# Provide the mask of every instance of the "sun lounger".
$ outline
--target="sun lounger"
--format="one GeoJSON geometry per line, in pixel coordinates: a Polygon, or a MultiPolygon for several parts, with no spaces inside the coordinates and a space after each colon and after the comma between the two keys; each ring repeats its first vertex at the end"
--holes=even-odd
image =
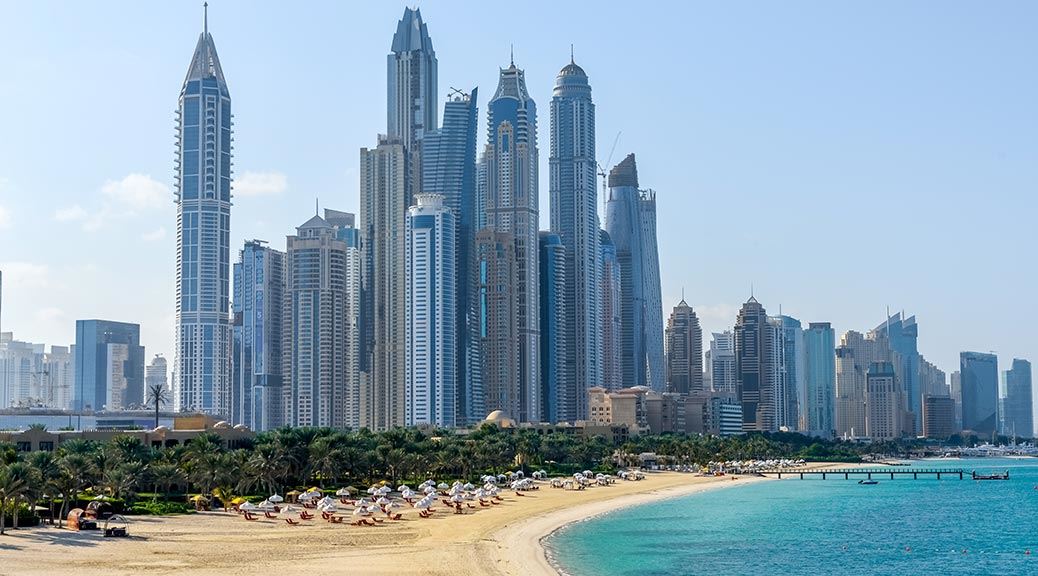
{"type": "Polygon", "coordinates": [[[396,513],[398,514],[391,515],[390,518],[392,520],[401,520],[402,518],[402,513],[396,513]]]}
{"type": "Polygon", "coordinates": [[[264,511],[264,514],[266,518],[271,519],[277,519],[277,516],[267,511],[264,511]]]}
{"type": "Polygon", "coordinates": [[[257,520],[257,517],[252,516],[248,511],[244,511],[243,514],[244,518],[249,521],[253,521],[257,520]]]}
{"type": "Polygon", "coordinates": [[[290,525],[296,526],[300,525],[300,522],[292,519],[290,518],[285,518],[284,521],[290,525]]]}

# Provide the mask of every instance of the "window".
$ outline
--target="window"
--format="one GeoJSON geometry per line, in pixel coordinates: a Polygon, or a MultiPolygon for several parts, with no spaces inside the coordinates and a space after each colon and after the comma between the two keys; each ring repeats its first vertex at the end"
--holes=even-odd
{"type": "Polygon", "coordinates": [[[38,444],[41,451],[51,452],[54,451],[54,441],[42,441],[38,444]]]}
{"type": "Polygon", "coordinates": [[[16,452],[31,452],[31,443],[27,441],[17,441],[16,444],[16,452]]]}

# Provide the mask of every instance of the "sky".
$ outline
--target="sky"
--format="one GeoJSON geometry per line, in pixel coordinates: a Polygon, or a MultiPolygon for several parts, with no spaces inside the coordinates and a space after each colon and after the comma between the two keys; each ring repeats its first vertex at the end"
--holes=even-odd
{"type": "MultiPolygon", "coordinates": [[[[705,333],[729,328],[751,291],[770,313],[832,323],[838,333],[875,328],[890,309],[918,316],[920,352],[950,374],[962,350],[997,351],[1003,370],[1014,356],[1038,360],[1038,310],[1027,303],[1036,291],[1034,218],[1038,213],[1038,34],[1038,2],[643,2],[566,2],[530,0],[519,10],[506,3],[426,1],[419,4],[439,60],[440,111],[449,88],[480,89],[480,139],[485,140],[486,106],[512,48],[539,110],[541,227],[548,224],[548,104],[555,75],[573,53],[590,78],[597,110],[597,151],[603,166],[636,152],[641,185],[656,191],[663,299],[666,312],[683,297],[697,310],[705,333]]],[[[171,356],[174,327],[175,207],[173,203],[174,115],[181,86],[202,25],[202,2],[0,1],[0,269],[4,278],[1,329],[24,341],[72,344],[76,319],[99,318],[140,323],[146,351],[171,356]]],[[[386,129],[386,55],[405,4],[386,2],[286,2],[212,0],[208,18],[233,100],[235,196],[232,218],[232,261],[245,239],[264,239],[283,249],[286,236],[311,216],[315,205],[358,212],[359,151],[386,129]]]]}

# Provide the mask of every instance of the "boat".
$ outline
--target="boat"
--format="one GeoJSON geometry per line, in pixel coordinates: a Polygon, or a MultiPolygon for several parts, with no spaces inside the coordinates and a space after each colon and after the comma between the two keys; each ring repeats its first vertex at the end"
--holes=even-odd
{"type": "Polygon", "coordinates": [[[875,485],[879,483],[877,480],[868,479],[866,480],[859,480],[858,484],[863,485],[875,485]]]}
{"type": "Polygon", "coordinates": [[[1004,473],[1000,474],[996,473],[992,474],[979,474],[975,471],[972,472],[972,480],[1009,480],[1009,472],[1007,469],[1004,473]]]}

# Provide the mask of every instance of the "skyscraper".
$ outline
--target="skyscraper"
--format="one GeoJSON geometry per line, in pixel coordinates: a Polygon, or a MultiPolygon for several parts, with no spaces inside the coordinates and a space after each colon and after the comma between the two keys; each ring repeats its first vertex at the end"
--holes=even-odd
{"type": "Polygon", "coordinates": [[[153,387],[158,387],[166,393],[166,401],[169,401],[168,393],[169,389],[167,359],[158,353],[145,368],[145,401],[146,405],[152,406],[154,402],[152,392],[153,387]]]}
{"type": "Polygon", "coordinates": [[[287,237],[285,262],[286,276],[282,341],[291,344],[283,347],[282,367],[284,424],[292,426],[327,426],[341,428],[352,426],[349,415],[357,412],[350,404],[359,395],[349,388],[355,381],[357,354],[351,350],[359,344],[350,339],[351,319],[357,316],[348,306],[357,299],[349,294],[349,287],[357,285],[356,279],[349,279],[352,269],[354,277],[359,267],[357,250],[346,241],[338,228],[316,214],[297,229],[296,235],[287,237]]]}
{"type": "Polygon", "coordinates": [[[981,436],[990,436],[996,432],[997,418],[998,384],[997,358],[995,355],[975,352],[961,352],[960,359],[962,406],[962,429],[981,436]]]}
{"type": "Polygon", "coordinates": [[[835,429],[834,422],[834,401],[836,378],[835,355],[835,333],[829,322],[812,322],[803,333],[805,364],[803,384],[805,402],[802,408],[802,430],[811,435],[828,438],[832,436],[835,429]]]}
{"type": "Polygon", "coordinates": [[[571,60],[556,76],[550,112],[551,121],[550,156],[549,164],[550,230],[560,237],[565,251],[565,291],[563,301],[570,334],[566,339],[566,349],[557,352],[568,357],[566,385],[577,389],[570,395],[579,399],[573,419],[587,419],[587,388],[600,385],[601,378],[599,313],[598,308],[600,262],[595,149],[595,111],[587,74],[571,60]]]}
{"type": "Polygon", "coordinates": [[[1022,359],[1013,359],[1012,368],[1004,372],[1004,378],[1006,393],[1005,399],[1004,434],[1025,438],[1034,437],[1034,430],[1032,410],[1033,406],[1032,371],[1030,362],[1022,359]]]}
{"type": "Polygon", "coordinates": [[[59,409],[70,409],[73,403],[74,377],[74,358],[68,346],[51,346],[51,350],[43,356],[43,374],[40,375],[45,383],[45,389],[42,399],[46,406],[59,409]]]}
{"type": "Polygon", "coordinates": [[[136,324],[99,320],[76,320],[75,367],[75,389],[73,395],[73,409],[79,411],[89,409],[95,410],[107,409],[112,410],[125,409],[142,404],[144,400],[144,347],[140,345],[140,327],[136,324]]]}
{"type": "Polygon", "coordinates": [[[233,369],[230,406],[230,421],[234,424],[243,424],[255,431],[265,431],[282,425],[283,408],[281,404],[283,394],[282,341],[283,301],[285,281],[285,254],[266,246],[264,241],[253,240],[246,242],[233,269],[234,289],[233,312],[233,369]]]}
{"type": "Polygon", "coordinates": [[[424,425],[455,427],[457,420],[457,336],[457,275],[455,267],[456,247],[456,225],[453,212],[444,205],[443,197],[435,194],[417,194],[416,205],[409,208],[406,220],[407,242],[406,268],[407,272],[406,308],[407,318],[406,341],[406,422],[407,426],[424,425]]]}
{"type": "MultiPolygon", "coordinates": [[[[405,12],[398,24],[387,59],[387,136],[401,140],[408,159],[407,188],[409,196],[423,191],[422,178],[423,167],[422,156],[423,139],[426,133],[437,128],[437,60],[427,28],[418,9],[405,8],[405,12]]],[[[402,210],[400,218],[405,217],[402,210]]]]}
{"type": "Polygon", "coordinates": [[[175,410],[198,410],[221,415],[227,415],[229,404],[232,338],[229,311],[232,128],[231,99],[212,36],[207,31],[207,17],[180,93],[177,117],[177,136],[175,194],[177,213],[176,321],[173,402],[175,410]]]}
{"type": "Polygon", "coordinates": [[[658,392],[663,391],[665,383],[662,308],[655,219],[655,193],[650,190],[640,190],[635,156],[631,154],[611,170],[608,178],[609,192],[606,208],[606,229],[616,248],[617,260],[621,269],[621,359],[624,387],[644,385],[658,392]]]}
{"type": "Polygon", "coordinates": [[[921,358],[918,352],[917,342],[918,338],[918,327],[915,316],[904,318],[902,313],[895,313],[882,324],[876,327],[873,331],[878,337],[884,337],[888,340],[890,348],[899,355],[893,360],[899,364],[896,368],[906,401],[904,409],[911,413],[914,424],[912,433],[921,432],[921,412],[922,392],[920,384],[921,368],[921,358]]]}
{"type": "Polygon", "coordinates": [[[737,318],[734,335],[735,367],[737,382],[737,396],[742,406],[744,431],[774,431],[778,430],[781,346],[779,329],[769,322],[765,308],[752,296],[742,307],[737,318]]]}
{"type": "Polygon", "coordinates": [[[361,188],[361,230],[363,251],[361,328],[363,333],[362,368],[367,374],[361,410],[361,425],[378,431],[405,424],[406,315],[406,270],[405,260],[406,244],[405,217],[410,198],[406,191],[407,157],[401,140],[381,137],[376,149],[362,149],[360,165],[361,188]]]}
{"type": "Polygon", "coordinates": [[[803,331],[800,321],[789,316],[781,315],[768,319],[779,331],[780,356],[781,358],[779,374],[780,381],[778,389],[779,397],[777,404],[779,427],[791,430],[800,430],[801,405],[805,404],[803,378],[805,370],[804,359],[803,331]]]}
{"type": "Polygon", "coordinates": [[[485,208],[485,229],[477,233],[476,250],[479,275],[477,289],[480,298],[483,395],[486,410],[500,409],[519,422],[541,420],[538,252],[538,153],[536,137],[536,107],[527,90],[523,72],[513,64],[501,70],[498,88],[488,105],[488,141],[484,155],[486,181],[482,203],[485,208]]]}
{"type": "Polygon", "coordinates": [[[666,337],[667,392],[685,394],[704,392],[703,380],[702,350],[702,332],[696,312],[683,299],[674,308],[667,324],[666,337]]]}
{"type": "Polygon", "coordinates": [[[573,359],[566,354],[568,338],[573,334],[568,328],[572,320],[566,313],[566,251],[558,234],[543,231],[539,233],[540,251],[540,272],[541,382],[542,418],[548,422],[572,421],[577,420],[577,399],[572,396],[578,391],[569,381],[571,371],[567,368],[573,359]]]}
{"type": "Polygon", "coordinates": [[[734,332],[727,330],[721,333],[712,333],[709,354],[710,360],[707,367],[711,374],[711,390],[715,392],[737,394],[737,377],[735,367],[735,355],[734,332]]]}
{"type": "Polygon", "coordinates": [[[866,372],[866,435],[873,440],[889,440],[898,438],[902,435],[901,424],[901,406],[903,402],[902,394],[893,365],[888,362],[872,362],[866,372]]]}
{"type": "Polygon", "coordinates": [[[478,357],[479,351],[478,308],[473,293],[476,283],[474,249],[477,214],[476,189],[477,99],[478,91],[474,87],[469,95],[457,91],[445,102],[442,128],[425,133],[422,156],[423,168],[422,184],[424,192],[442,195],[445,206],[453,213],[456,224],[456,287],[457,317],[456,321],[457,423],[461,425],[471,424],[483,418],[487,413],[472,402],[481,386],[478,357]]]}
{"type": "Polygon", "coordinates": [[[601,254],[599,268],[599,327],[601,351],[599,356],[601,365],[600,374],[602,387],[610,392],[622,388],[622,365],[620,360],[622,335],[621,320],[621,285],[620,268],[617,258],[616,248],[608,234],[603,230],[599,230],[600,238],[599,245],[601,254]]]}

